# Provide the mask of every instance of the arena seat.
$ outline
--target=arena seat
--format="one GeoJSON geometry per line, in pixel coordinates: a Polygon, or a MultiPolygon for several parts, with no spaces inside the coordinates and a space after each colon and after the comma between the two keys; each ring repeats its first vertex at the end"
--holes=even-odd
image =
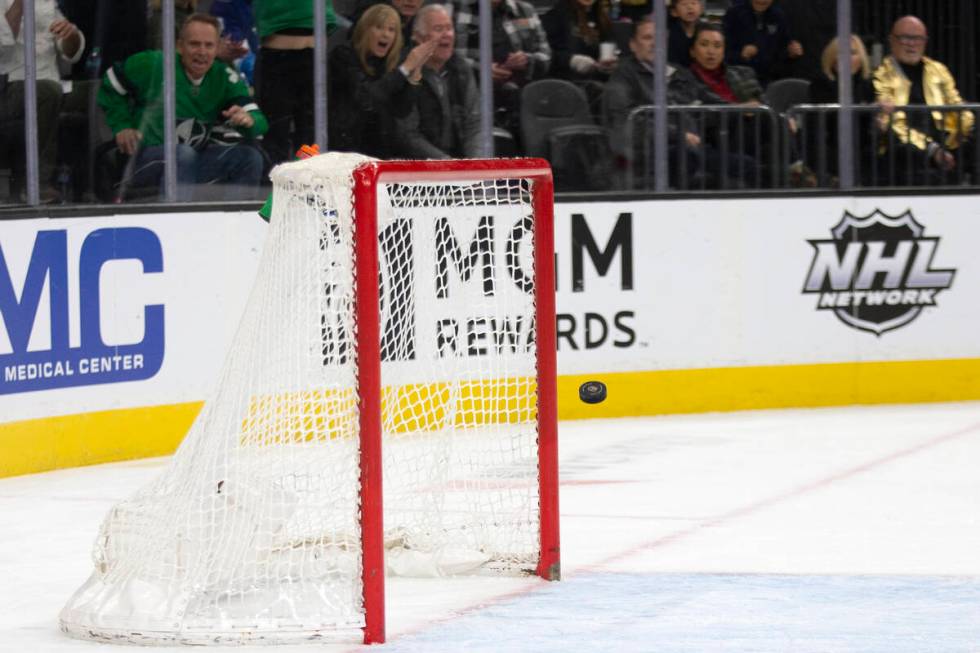
{"type": "Polygon", "coordinates": [[[609,142],[609,129],[595,124],[585,92],[572,82],[556,79],[543,79],[528,84],[522,89],[520,119],[524,152],[527,156],[547,158],[552,164],[556,191],[580,190],[585,191],[608,190],[612,183],[612,153],[609,142]]]}

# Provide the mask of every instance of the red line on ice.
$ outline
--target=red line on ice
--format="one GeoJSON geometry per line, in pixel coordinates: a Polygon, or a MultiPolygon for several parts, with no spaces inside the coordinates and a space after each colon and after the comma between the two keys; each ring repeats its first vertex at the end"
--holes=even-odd
{"type": "Polygon", "coordinates": [[[581,569],[580,571],[594,571],[647,550],[668,545],[705,529],[733,521],[786,501],[826,487],[898,460],[909,457],[936,446],[944,444],[975,432],[980,427],[980,423],[975,423],[958,430],[937,436],[920,443],[796,487],[787,491],[746,505],[705,520],[686,528],[638,545],[581,569]]]}

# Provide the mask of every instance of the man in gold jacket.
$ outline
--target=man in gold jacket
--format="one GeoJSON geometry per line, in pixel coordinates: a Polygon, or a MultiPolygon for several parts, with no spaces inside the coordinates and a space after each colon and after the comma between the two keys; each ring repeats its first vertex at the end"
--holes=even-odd
{"type": "MultiPolygon", "coordinates": [[[[891,55],[885,58],[875,72],[873,81],[879,103],[888,111],[897,106],[916,105],[947,105],[963,103],[954,79],[945,65],[924,55],[928,38],[926,27],[921,20],[913,16],[905,16],[895,21],[889,38],[891,55]]],[[[971,144],[975,117],[971,111],[952,112],[948,111],[916,112],[907,115],[901,110],[892,114],[891,127],[900,142],[926,157],[925,167],[930,162],[941,170],[948,172],[956,170],[958,158],[966,165],[972,157],[957,155],[973,148],[963,147],[969,140],[971,144]]]]}

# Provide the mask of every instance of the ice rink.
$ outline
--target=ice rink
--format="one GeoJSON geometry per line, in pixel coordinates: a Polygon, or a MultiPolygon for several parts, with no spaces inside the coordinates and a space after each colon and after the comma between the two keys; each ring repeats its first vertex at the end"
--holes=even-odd
{"type": "MultiPolygon", "coordinates": [[[[702,652],[720,651],[946,653],[980,652],[980,402],[878,407],[773,411],[568,422],[560,424],[562,582],[507,578],[393,579],[388,587],[388,643],[371,649],[396,652],[480,651],[581,652],[599,651],[702,652]]],[[[0,480],[0,652],[147,650],[71,640],[58,631],[57,615],[66,600],[91,572],[90,549],[103,515],[115,501],[128,495],[161,470],[162,458],[0,480]]],[[[292,647],[296,651],[364,651],[353,643],[292,647]]],[[[237,651],[268,651],[270,647],[241,647],[237,651]]]]}

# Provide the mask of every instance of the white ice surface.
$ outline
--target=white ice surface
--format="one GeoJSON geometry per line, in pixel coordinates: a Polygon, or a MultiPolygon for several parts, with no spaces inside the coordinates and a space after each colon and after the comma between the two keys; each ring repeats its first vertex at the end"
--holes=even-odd
{"type": "MultiPolygon", "coordinates": [[[[379,651],[785,651],[980,652],[980,403],[751,412],[561,423],[560,434],[563,581],[473,578],[388,580],[388,642],[379,651]]],[[[90,547],[106,509],[156,475],[165,461],[156,459],[0,479],[0,652],[147,651],[73,640],[57,631],[57,614],[67,598],[91,572],[90,547]]],[[[364,649],[355,643],[291,647],[287,650],[347,651],[364,649]]],[[[268,647],[240,647],[235,651],[269,651],[268,647]]]]}

